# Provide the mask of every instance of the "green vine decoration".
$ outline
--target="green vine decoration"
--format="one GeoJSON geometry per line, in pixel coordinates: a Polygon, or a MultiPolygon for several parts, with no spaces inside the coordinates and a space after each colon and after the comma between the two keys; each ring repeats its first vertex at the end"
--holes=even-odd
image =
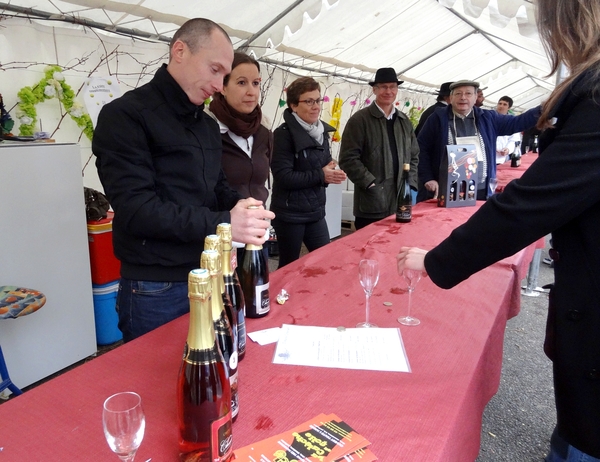
{"type": "Polygon", "coordinates": [[[92,140],[93,134],[93,125],[90,116],[86,113],[83,105],[74,100],[76,95],[70,86],[66,83],[60,66],[46,66],[44,76],[36,86],[32,87],[27,86],[21,89],[17,94],[19,99],[16,115],[20,122],[19,133],[23,136],[33,136],[37,120],[36,104],[57,97],[62,104],[65,110],[81,129],[88,139],[92,140]]]}

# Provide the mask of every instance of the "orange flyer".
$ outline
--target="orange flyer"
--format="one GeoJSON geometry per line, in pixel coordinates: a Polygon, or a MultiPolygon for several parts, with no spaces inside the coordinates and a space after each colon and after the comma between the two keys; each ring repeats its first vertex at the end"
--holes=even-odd
{"type": "Polygon", "coordinates": [[[336,462],[355,461],[368,462],[378,460],[366,447],[371,443],[334,414],[327,415],[322,414],[288,431],[234,451],[236,461],[247,462],[336,462]]]}

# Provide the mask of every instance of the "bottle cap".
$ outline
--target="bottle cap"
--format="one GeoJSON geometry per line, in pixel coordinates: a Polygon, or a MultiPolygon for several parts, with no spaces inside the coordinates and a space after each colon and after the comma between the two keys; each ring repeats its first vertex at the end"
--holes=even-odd
{"type": "Polygon", "coordinates": [[[221,251],[220,244],[220,238],[218,235],[214,234],[210,234],[205,237],[204,242],[204,250],[215,250],[219,252],[221,251]]]}
{"type": "Polygon", "coordinates": [[[188,278],[188,292],[189,298],[201,298],[205,299],[211,295],[210,279],[210,275],[207,269],[194,269],[189,273],[188,278]]]}
{"type": "Polygon", "coordinates": [[[218,274],[221,270],[221,261],[219,257],[219,253],[213,249],[208,250],[204,250],[201,255],[201,267],[206,270],[208,270],[211,276],[218,274]]]}
{"type": "Polygon", "coordinates": [[[217,226],[217,234],[220,238],[222,240],[231,240],[232,238],[231,224],[229,223],[222,223],[217,226]]]}
{"type": "Polygon", "coordinates": [[[403,169],[406,170],[410,170],[410,164],[408,163],[404,163],[403,165],[403,169]]]}

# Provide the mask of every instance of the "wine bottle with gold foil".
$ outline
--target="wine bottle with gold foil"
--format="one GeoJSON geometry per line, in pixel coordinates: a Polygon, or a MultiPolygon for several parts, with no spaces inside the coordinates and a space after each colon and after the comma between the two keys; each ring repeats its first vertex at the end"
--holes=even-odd
{"type": "MultiPolygon", "coordinates": [[[[223,278],[223,289],[221,292],[223,303],[223,305],[231,327],[237,351],[238,351],[238,362],[239,360],[238,319],[236,308],[225,284],[226,282],[226,278],[224,270],[225,266],[223,243],[220,236],[216,234],[212,234],[205,237],[204,250],[218,250],[221,261],[221,271],[223,278]]],[[[230,259],[231,250],[228,254],[230,259]]],[[[244,344],[244,353],[245,351],[245,342],[244,344]]]]}
{"type": "Polygon", "coordinates": [[[231,406],[232,418],[235,422],[239,411],[238,388],[238,372],[237,345],[222,302],[222,294],[224,291],[223,279],[221,271],[221,261],[219,253],[215,250],[204,250],[201,256],[201,267],[209,271],[211,278],[211,286],[213,295],[211,298],[211,312],[218,346],[223,356],[227,369],[231,392],[231,406]]]}
{"type": "Polygon", "coordinates": [[[261,245],[246,244],[241,270],[241,284],[246,305],[246,317],[251,318],[257,318],[265,316],[269,313],[270,309],[269,282],[269,269],[261,245]]]}
{"type": "Polygon", "coordinates": [[[232,436],[231,393],[225,363],[217,344],[215,334],[210,303],[211,297],[210,276],[208,270],[198,269],[190,272],[188,280],[190,307],[190,323],[177,385],[177,407],[179,434],[179,453],[181,462],[211,461],[226,462],[232,460],[233,453],[232,436]]]}
{"type": "Polygon", "coordinates": [[[231,226],[228,222],[217,225],[217,234],[220,237],[222,246],[222,266],[225,285],[225,290],[229,296],[234,309],[234,314],[236,318],[238,353],[238,362],[244,358],[246,349],[245,303],[244,297],[238,277],[232,265],[232,254],[233,250],[232,243],[231,226]]]}
{"type": "Polygon", "coordinates": [[[409,180],[410,164],[406,163],[403,166],[402,176],[397,196],[396,222],[407,223],[411,221],[412,217],[412,198],[409,180]]]}

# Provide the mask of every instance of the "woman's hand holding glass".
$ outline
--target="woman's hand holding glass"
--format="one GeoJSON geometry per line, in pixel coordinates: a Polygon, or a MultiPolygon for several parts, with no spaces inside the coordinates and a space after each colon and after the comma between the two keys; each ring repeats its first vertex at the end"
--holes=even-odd
{"type": "Polygon", "coordinates": [[[402,247],[396,258],[397,260],[398,274],[402,275],[405,268],[420,271],[425,275],[426,273],[424,263],[424,259],[428,251],[415,247],[402,247]]]}

